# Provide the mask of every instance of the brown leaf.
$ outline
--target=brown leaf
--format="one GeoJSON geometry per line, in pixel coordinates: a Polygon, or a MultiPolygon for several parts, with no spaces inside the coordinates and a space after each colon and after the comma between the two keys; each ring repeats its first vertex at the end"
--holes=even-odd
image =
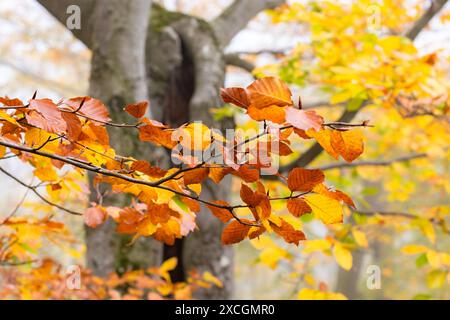
{"type": "Polygon", "coordinates": [[[64,133],[67,129],[67,125],[66,121],[62,118],[61,112],[55,104],[49,99],[34,99],[29,101],[29,107],[26,114],[26,118],[29,124],[49,132],[54,133],[64,133]]]}
{"type": "Polygon", "coordinates": [[[70,107],[71,110],[83,115],[91,119],[95,125],[104,125],[100,122],[108,122],[112,120],[109,117],[109,113],[106,106],[99,100],[91,97],[79,97],[64,101],[64,104],[70,107]],[[83,103],[82,107],[80,108],[81,103],[83,103]]]}
{"type": "MultiPolygon", "coordinates": [[[[226,223],[233,218],[233,216],[230,211],[230,210],[206,204],[207,208],[208,207],[214,216],[215,216],[223,222],[226,223]]],[[[226,201],[218,200],[213,202],[218,205],[223,206],[229,207],[229,205],[226,201]]]]}
{"type": "Polygon", "coordinates": [[[233,220],[232,222],[227,225],[224,229],[222,233],[222,243],[225,245],[233,244],[238,243],[245,239],[247,236],[251,226],[245,225],[236,220],[233,220]]]}
{"type": "Polygon", "coordinates": [[[317,169],[311,170],[300,168],[295,168],[288,174],[288,186],[291,191],[309,192],[318,184],[322,183],[325,177],[322,171],[317,169]]]}
{"type": "Polygon", "coordinates": [[[157,178],[161,178],[165,176],[167,172],[167,171],[162,169],[158,167],[151,166],[147,161],[142,160],[138,160],[138,161],[133,162],[130,169],[134,171],[138,171],[143,173],[151,177],[157,178]]]}
{"type": "Polygon", "coordinates": [[[291,92],[287,85],[281,80],[277,78],[273,77],[264,77],[266,78],[259,79],[255,81],[249,86],[246,88],[250,98],[251,104],[257,108],[264,108],[273,105],[281,107],[287,106],[293,104],[291,97],[291,92]]]}
{"type": "Polygon", "coordinates": [[[302,231],[296,230],[295,230],[293,226],[288,223],[284,220],[280,218],[281,222],[281,226],[278,226],[271,222],[271,226],[274,231],[279,235],[288,243],[293,243],[297,245],[298,247],[299,242],[303,240],[307,240],[305,235],[302,231]]]}
{"type": "Polygon", "coordinates": [[[160,145],[170,149],[174,148],[179,142],[173,140],[172,137],[173,130],[169,130],[162,124],[156,121],[144,119],[143,123],[147,124],[146,125],[139,127],[139,137],[141,141],[147,141],[155,143],[156,145],[160,145]]]}
{"type": "Polygon", "coordinates": [[[197,184],[202,182],[208,177],[209,173],[209,168],[197,168],[184,172],[183,174],[184,185],[197,184]]]}
{"type": "Polygon", "coordinates": [[[253,168],[249,165],[248,164],[244,164],[239,167],[239,168],[235,173],[235,175],[239,176],[241,178],[246,182],[249,183],[257,181],[259,178],[259,170],[255,168],[253,168]]]}
{"type": "Polygon", "coordinates": [[[149,104],[149,102],[147,101],[143,101],[135,104],[131,104],[127,105],[124,109],[127,113],[136,118],[140,118],[144,116],[148,108],[149,104]]]}
{"type": "Polygon", "coordinates": [[[233,87],[229,88],[222,88],[221,90],[221,94],[222,100],[226,103],[230,103],[243,108],[248,108],[250,104],[250,101],[246,90],[242,88],[236,87],[233,87]]]}
{"type": "Polygon", "coordinates": [[[287,208],[290,213],[294,216],[296,217],[300,217],[305,214],[313,212],[310,206],[306,203],[306,201],[300,198],[292,198],[294,199],[289,199],[287,202],[287,208]]]}

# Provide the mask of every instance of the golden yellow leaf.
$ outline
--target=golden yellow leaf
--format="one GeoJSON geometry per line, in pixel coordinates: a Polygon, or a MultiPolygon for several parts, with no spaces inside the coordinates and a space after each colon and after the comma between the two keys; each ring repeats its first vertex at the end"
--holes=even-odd
{"type": "Polygon", "coordinates": [[[337,242],[334,246],[333,250],[333,254],[337,262],[343,269],[347,270],[347,271],[351,269],[353,260],[351,252],[342,245],[341,243],[337,242]]]}
{"type": "Polygon", "coordinates": [[[311,208],[314,215],[321,220],[325,224],[343,223],[343,210],[342,206],[340,202],[334,199],[318,194],[311,194],[313,195],[308,195],[304,198],[308,204],[311,208]]]}

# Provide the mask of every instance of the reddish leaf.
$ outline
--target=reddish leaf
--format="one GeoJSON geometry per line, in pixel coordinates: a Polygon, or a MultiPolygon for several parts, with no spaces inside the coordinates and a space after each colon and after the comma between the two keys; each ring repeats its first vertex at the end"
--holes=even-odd
{"type": "Polygon", "coordinates": [[[238,170],[235,173],[235,175],[239,176],[241,178],[246,182],[248,183],[257,181],[259,178],[259,170],[251,167],[251,166],[247,164],[243,164],[245,165],[240,166],[238,170]]]}
{"type": "Polygon", "coordinates": [[[147,141],[155,143],[156,145],[160,145],[170,149],[174,148],[179,142],[173,140],[172,137],[173,130],[169,130],[166,126],[156,121],[144,119],[143,123],[147,124],[146,125],[139,127],[139,137],[141,141],[147,141]]]}
{"type": "Polygon", "coordinates": [[[308,205],[306,201],[300,198],[292,198],[294,199],[289,199],[287,202],[287,208],[290,213],[296,217],[300,217],[305,214],[313,212],[310,206],[308,205]]]}
{"type": "Polygon", "coordinates": [[[311,110],[305,111],[297,109],[289,106],[286,110],[286,121],[291,124],[296,128],[301,129],[305,131],[312,128],[318,131],[321,129],[323,123],[323,119],[321,116],[317,115],[315,111],[311,110]]]}
{"type": "Polygon", "coordinates": [[[280,218],[281,222],[281,226],[278,226],[271,222],[271,226],[274,231],[279,235],[284,238],[284,240],[288,243],[293,243],[297,245],[298,247],[299,242],[303,240],[307,240],[305,235],[302,231],[296,230],[295,230],[293,226],[288,223],[284,220],[280,218]]]}
{"type": "Polygon", "coordinates": [[[136,104],[131,104],[126,106],[124,110],[129,114],[132,116],[136,118],[140,118],[144,116],[148,108],[149,104],[149,102],[147,101],[143,101],[136,104]]]}
{"type": "Polygon", "coordinates": [[[91,207],[86,210],[84,214],[84,220],[85,224],[92,228],[95,228],[102,224],[102,223],[106,221],[107,217],[106,211],[103,208],[99,207],[91,207]]]}
{"type": "Polygon", "coordinates": [[[183,173],[183,177],[185,185],[196,184],[203,182],[208,176],[209,174],[209,168],[197,168],[185,172],[183,173]]]}
{"type": "Polygon", "coordinates": [[[255,81],[249,86],[246,88],[250,98],[251,104],[257,108],[264,108],[269,106],[274,105],[281,107],[287,106],[293,104],[291,97],[291,92],[287,85],[281,80],[277,78],[273,77],[264,77],[266,78],[259,79],[255,81]]]}
{"type": "Polygon", "coordinates": [[[268,197],[264,194],[262,194],[258,192],[254,192],[251,188],[244,184],[241,185],[240,195],[241,199],[247,204],[253,207],[254,207],[258,206],[265,197],[268,197]]]}
{"type": "Polygon", "coordinates": [[[94,124],[98,125],[102,125],[102,123],[112,121],[109,117],[109,113],[106,106],[99,100],[95,99],[91,97],[77,97],[64,102],[65,105],[69,106],[72,111],[77,111],[77,113],[85,116],[92,120],[94,124]]]}
{"type": "Polygon", "coordinates": [[[221,94],[222,100],[226,103],[230,103],[243,108],[248,108],[250,104],[250,101],[246,90],[242,88],[236,87],[233,87],[229,88],[222,88],[221,90],[221,94]]]}
{"type": "Polygon", "coordinates": [[[250,226],[243,224],[236,220],[233,220],[232,222],[227,225],[224,229],[222,233],[222,243],[225,245],[233,244],[238,243],[245,239],[247,236],[250,229],[250,226]]]}
{"type": "Polygon", "coordinates": [[[30,100],[28,111],[26,114],[26,118],[29,124],[37,127],[52,133],[64,133],[67,129],[67,125],[61,114],[61,112],[55,104],[49,99],[30,100]]]}
{"type": "MultiPolygon", "coordinates": [[[[215,206],[210,205],[206,205],[210,210],[214,216],[215,216],[223,222],[226,223],[233,218],[233,216],[230,211],[230,210],[224,208],[220,208],[215,206]]],[[[229,205],[226,201],[218,200],[213,202],[216,204],[225,207],[229,207],[229,205]]]]}
{"type": "Polygon", "coordinates": [[[325,177],[322,171],[317,169],[311,170],[300,168],[295,168],[288,174],[288,186],[291,191],[309,192],[318,184],[322,183],[325,177]]]}
{"type": "Polygon", "coordinates": [[[160,168],[151,166],[148,162],[143,160],[139,160],[132,163],[131,168],[131,170],[141,172],[151,177],[157,178],[161,178],[165,176],[167,172],[167,171],[160,168]]]}

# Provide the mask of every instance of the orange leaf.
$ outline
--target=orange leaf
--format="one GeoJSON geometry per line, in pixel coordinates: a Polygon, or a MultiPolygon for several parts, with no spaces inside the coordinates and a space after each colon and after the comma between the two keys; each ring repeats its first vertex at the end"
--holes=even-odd
{"type": "Polygon", "coordinates": [[[323,119],[321,116],[317,115],[315,111],[311,110],[306,111],[297,109],[293,107],[287,107],[286,110],[286,121],[293,125],[296,128],[304,130],[314,129],[318,132],[321,128],[323,123],[323,119]]]}
{"type": "Polygon", "coordinates": [[[228,174],[233,171],[233,169],[226,167],[228,168],[210,168],[209,174],[209,178],[215,183],[217,184],[228,174]]]}
{"type": "Polygon", "coordinates": [[[251,188],[244,184],[241,185],[240,195],[241,199],[247,204],[253,207],[256,207],[262,200],[262,199],[267,196],[265,194],[261,194],[253,191],[252,190],[251,188]]]}
{"type": "Polygon", "coordinates": [[[241,178],[246,182],[248,183],[257,181],[259,178],[259,170],[254,168],[251,168],[251,166],[247,164],[243,164],[245,165],[240,166],[238,170],[235,173],[235,175],[239,176],[241,178]]]}
{"type": "Polygon", "coordinates": [[[277,106],[276,105],[272,105],[264,108],[259,108],[254,105],[252,105],[248,107],[247,112],[250,117],[251,118],[257,121],[262,121],[266,120],[279,124],[283,124],[285,121],[286,116],[285,111],[285,109],[277,106]]]}
{"type": "Polygon", "coordinates": [[[266,78],[259,79],[255,81],[249,86],[247,87],[247,91],[249,95],[251,104],[257,108],[264,108],[269,106],[274,105],[281,107],[287,106],[293,104],[291,97],[291,92],[287,85],[281,80],[277,78],[273,77],[264,77],[266,78]]]}
{"type": "Polygon", "coordinates": [[[312,130],[308,130],[307,134],[316,139],[316,140],[324,149],[326,151],[333,157],[338,160],[339,155],[334,149],[331,144],[331,131],[329,130],[323,130],[317,131],[310,129],[312,130]]]}
{"type": "Polygon", "coordinates": [[[249,104],[250,106],[250,101],[246,90],[242,88],[237,87],[233,87],[231,88],[222,88],[221,90],[221,94],[222,100],[226,103],[230,103],[243,108],[248,108],[249,104]]]}
{"type": "Polygon", "coordinates": [[[127,105],[124,110],[129,114],[134,117],[136,118],[140,118],[144,116],[146,112],[149,105],[149,102],[147,101],[144,101],[134,104],[127,105]]]}
{"type": "Polygon", "coordinates": [[[139,137],[141,141],[147,141],[155,143],[156,145],[160,145],[170,149],[174,148],[179,142],[173,140],[172,137],[173,130],[167,129],[167,127],[160,123],[156,121],[152,120],[144,119],[143,123],[147,124],[146,125],[139,127],[139,137]]]}
{"type": "Polygon", "coordinates": [[[156,178],[161,178],[165,176],[167,172],[167,171],[160,168],[151,166],[148,162],[143,160],[139,160],[132,163],[131,168],[131,170],[141,172],[148,176],[156,178]]]}
{"type": "Polygon", "coordinates": [[[277,226],[276,224],[272,223],[271,224],[272,229],[279,235],[288,243],[293,243],[297,245],[298,247],[299,242],[303,240],[307,240],[305,235],[302,231],[296,230],[295,230],[293,226],[288,223],[284,220],[280,218],[281,222],[281,226],[277,226]]]}
{"type": "Polygon", "coordinates": [[[300,198],[295,198],[293,199],[289,199],[287,202],[287,208],[290,213],[296,217],[299,217],[305,214],[313,212],[310,206],[306,203],[306,201],[300,198]]]}
{"type": "Polygon", "coordinates": [[[251,226],[245,225],[236,220],[233,220],[232,222],[227,225],[224,229],[222,233],[222,243],[225,245],[233,244],[238,243],[245,239],[247,236],[251,226]]]}
{"type": "MultiPolygon", "coordinates": [[[[221,208],[207,204],[206,206],[211,210],[212,214],[222,221],[222,222],[226,223],[234,217],[228,209],[221,208]]],[[[213,202],[215,203],[215,204],[228,207],[229,205],[226,201],[218,200],[213,202]]]]}
{"type": "Polygon", "coordinates": [[[183,173],[183,177],[185,185],[196,184],[200,183],[208,177],[209,173],[209,168],[197,168],[185,172],[183,173]]]}
{"type": "Polygon", "coordinates": [[[288,174],[288,186],[291,191],[295,191],[308,192],[312,190],[316,185],[323,182],[325,177],[322,171],[317,169],[311,170],[300,168],[295,168],[288,174]]]}
{"type": "Polygon", "coordinates": [[[331,145],[335,151],[343,157],[345,161],[350,162],[354,161],[357,158],[363,153],[364,147],[361,131],[357,130],[350,130],[348,131],[331,131],[331,145]]]}
{"type": "Polygon", "coordinates": [[[29,124],[37,127],[49,132],[54,133],[64,133],[67,129],[67,125],[61,114],[61,112],[55,104],[49,99],[34,99],[29,101],[29,106],[28,111],[26,114],[26,118],[29,124]]]}
{"type": "Polygon", "coordinates": [[[95,228],[102,224],[102,223],[106,221],[107,217],[106,211],[103,208],[99,207],[91,207],[86,210],[84,214],[84,220],[85,224],[92,228],[95,228]]]}
{"type": "Polygon", "coordinates": [[[77,113],[84,115],[92,120],[95,125],[102,125],[101,121],[102,122],[108,122],[112,120],[109,117],[109,113],[106,107],[100,100],[89,97],[77,97],[64,102],[65,105],[69,106],[72,111],[77,111],[77,113]],[[82,107],[80,109],[81,103],[83,103],[82,107]]]}

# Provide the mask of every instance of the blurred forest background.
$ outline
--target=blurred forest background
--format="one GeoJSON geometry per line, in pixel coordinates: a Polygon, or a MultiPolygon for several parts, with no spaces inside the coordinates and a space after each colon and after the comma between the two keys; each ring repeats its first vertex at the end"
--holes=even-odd
{"type": "MultiPolygon", "coordinates": [[[[256,76],[275,75],[289,83],[296,96],[301,96],[304,108],[314,108],[328,119],[338,119],[345,109],[352,111],[361,109],[353,119],[357,121],[369,120],[375,127],[364,130],[366,149],[361,159],[366,165],[327,168],[327,179],[336,187],[351,195],[361,214],[348,212],[344,226],[327,227],[306,217],[299,221],[312,241],[296,247],[264,236],[259,240],[245,241],[235,247],[235,281],[234,298],[241,299],[337,298],[332,294],[340,293],[349,298],[370,299],[450,299],[449,216],[450,194],[450,125],[448,116],[450,79],[450,5],[445,5],[410,44],[399,39],[426,11],[432,1],[387,1],[290,1],[290,6],[258,14],[231,42],[226,49],[229,56],[237,59],[227,67],[226,86],[247,86],[256,76]],[[381,271],[381,288],[369,288],[370,265],[381,271]],[[387,63],[374,66],[375,61],[382,58],[369,48],[371,42],[382,46],[387,63]],[[326,237],[336,239],[345,252],[340,255],[333,250],[326,237]],[[419,115],[408,113],[418,105],[430,106],[434,109],[419,115]]],[[[39,96],[56,99],[86,95],[88,91],[91,52],[35,0],[0,0],[0,96],[18,97],[26,102],[37,89],[39,96]]],[[[75,237],[68,246],[55,246],[45,241],[30,249],[40,257],[50,256],[64,265],[84,263],[83,221],[75,217],[57,215],[68,224],[75,237]]],[[[25,205],[17,211],[48,212],[52,210],[31,193],[1,174],[0,217],[5,216],[21,202],[25,205]]],[[[161,0],[156,2],[168,9],[211,20],[230,4],[232,0],[161,0]]],[[[247,117],[233,107],[210,106],[216,118],[234,117],[237,125],[246,128],[252,126],[247,117]]],[[[17,159],[1,160],[1,165],[25,181],[33,181],[32,169],[26,170],[17,159]]],[[[323,152],[308,166],[316,168],[333,164],[333,159],[323,152]]],[[[75,208],[82,207],[88,198],[81,199],[75,194],[65,194],[65,201],[75,208]]],[[[310,145],[299,141],[293,149],[307,151],[310,145]]],[[[303,151],[290,156],[282,166],[294,162],[303,151]]],[[[235,185],[232,193],[239,195],[239,186],[235,185]]]]}

